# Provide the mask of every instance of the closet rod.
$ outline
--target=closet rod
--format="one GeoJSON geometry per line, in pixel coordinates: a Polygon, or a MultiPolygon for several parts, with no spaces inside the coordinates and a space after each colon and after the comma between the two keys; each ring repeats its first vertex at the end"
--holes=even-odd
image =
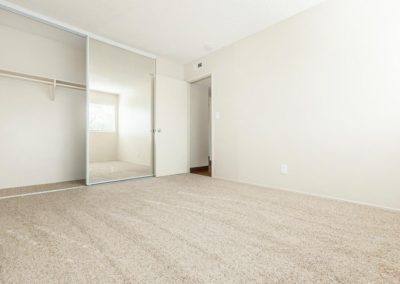
{"type": "Polygon", "coordinates": [[[33,82],[35,82],[49,85],[62,87],[75,89],[80,90],[86,90],[86,86],[84,85],[53,79],[38,76],[21,73],[6,70],[0,69],[0,76],[11,78],[21,79],[33,82]]]}

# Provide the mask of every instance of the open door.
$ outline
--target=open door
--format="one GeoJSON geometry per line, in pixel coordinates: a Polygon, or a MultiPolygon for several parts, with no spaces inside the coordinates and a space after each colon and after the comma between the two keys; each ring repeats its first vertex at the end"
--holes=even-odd
{"type": "Polygon", "coordinates": [[[211,98],[212,94],[211,85],[211,76],[192,83],[191,82],[190,89],[190,166],[190,173],[212,177],[211,171],[212,163],[211,159],[212,155],[211,150],[212,141],[211,136],[211,98]]]}
{"type": "Polygon", "coordinates": [[[189,169],[188,160],[189,145],[188,140],[189,119],[188,114],[188,102],[189,84],[185,81],[172,78],[165,76],[157,75],[156,82],[155,113],[155,176],[161,176],[188,173],[189,169]]]}

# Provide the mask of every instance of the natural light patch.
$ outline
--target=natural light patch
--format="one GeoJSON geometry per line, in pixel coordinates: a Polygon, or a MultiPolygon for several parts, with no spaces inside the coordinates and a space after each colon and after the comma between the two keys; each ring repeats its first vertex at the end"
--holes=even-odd
{"type": "Polygon", "coordinates": [[[89,108],[89,130],[95,132],[116,132],[116,119],[115,106],[111,105],[101,104],[90,103],[89,108]]]}

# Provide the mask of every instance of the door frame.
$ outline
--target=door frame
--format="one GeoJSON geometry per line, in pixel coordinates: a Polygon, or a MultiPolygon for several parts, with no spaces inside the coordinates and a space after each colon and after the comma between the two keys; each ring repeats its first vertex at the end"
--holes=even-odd
{"type": "MultiPolygon", "coordinates": [[[[210,142],[211,140],[211,160],[212,164],[211,169],[211,177],[214,177],[215,165],[215,139],[214,141],[215,133],[215,127],[214,110],[215,102],[214,98],[215,98],[214,78],[212,72],[199,76],[187,81],[190,85],[197,82],[207,78],[210,77],[211,79],[211,90],[210,107],[209,112],[210,110],[210,117],[211,121],[210,125],[211,129],[210,128],[211,137],[210,142]]],[[[188,153],[188,171],[190,174],[190,164],[191,158],[190,151],[191,141],[190,137],[191,131],[190,124],[191,112],[190,105],[191,93],[189,90],[188,107],[188,117],[189,121],[188,128],[189,126],[188,137],[189,146],[188,153]]]]}

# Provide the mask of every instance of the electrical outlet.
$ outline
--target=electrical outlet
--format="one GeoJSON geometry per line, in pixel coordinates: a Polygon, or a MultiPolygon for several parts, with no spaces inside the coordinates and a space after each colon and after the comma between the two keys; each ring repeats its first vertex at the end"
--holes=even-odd
{"type": "Polygon", "coordinates": [[[283,175],[287,175],[288,173],[288,165],[286,164],[281,164],[281,174],[283,175]]]}

